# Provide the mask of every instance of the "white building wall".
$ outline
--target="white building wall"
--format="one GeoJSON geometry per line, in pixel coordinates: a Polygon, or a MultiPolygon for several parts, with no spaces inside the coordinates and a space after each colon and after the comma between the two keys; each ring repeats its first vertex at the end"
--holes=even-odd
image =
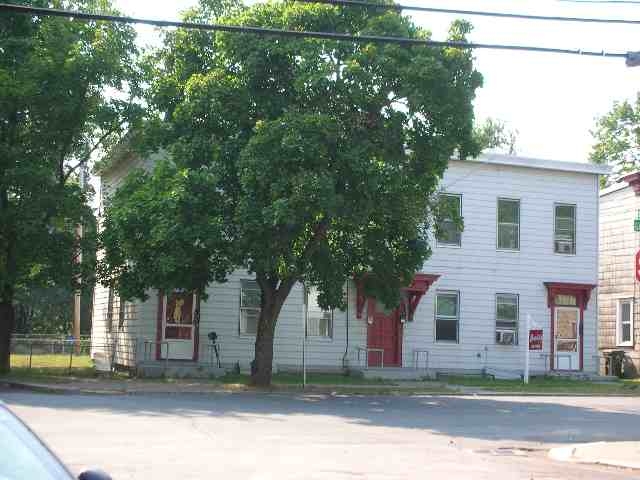
{"type": "MultiPolygon", "coordinates": [[[[433,246],[433,255],[424,265],[423,272],[442,275],[421,301],[413,322],[405,325],[403,363],[407,366],[411,361],[413,348],[428,348],[431,368],[447,370],[477,370],[486,366],[519,369],[523,367],[527,335],[525,331],[525,315],[529,312],[534,323],[544,330],[544,353],[550,350],[550,310],[547,306],[547,293],[543,282],[597,283],[597,260],[598,176],[586,173],[564,172],[467,161],[451,161],[441,185],[442,192],[461,194],[464,229],[460,248],[433,246]],[[460,342],[456,344],[435,342],[434,308],[435,292],[439,289],[460,291],[460,342]],[[514,293],[519,295],[520,309],[519,346],[495,345],[495,293],[514,293]],[[497,202],[498,197],[520,199],[520,250],[516,252],[496,250],[497,202]],[[553,249],[554,203],[577,204],[577,236],[576,255],[556,255],[553,249]]],[[[596,338],[596,293],[594,289],[584,317],[584,370],[595,370],[596,338]]],[[[531,353],[531,369],[543,371],[546,367],[540,354],[531,353]]]]}
{"type": "MultiPolygon", "coordinates": [[[[534,326],[544,329],[544,354],[550,351],[550,310],[547,306],[547,293],[543,282],[598,283],[598,174],[576,171],[584,167],[565,163],[566,171],[470,161],[451,161],[442,183],[442,192],[462,194],[462,211],[465,227],[460,248],[433,246],[433,255],[424,265],[422,272],[442,275],[420,302],[413,321],[405,324],[403,339],[403,366],[413,366],[413,349],[428,349],[431,368],[446,371],[479,371],[486,366],[522,370],[524,363],[524,351],[527,341],[524,322],[526,314],[530,312],[534,326]],[[460,343],[435,343],[434,307],[435,292],[439,289],[460,291],[460,343]],[[500,346],[495,344],[495,293],[517,293],[520,302],[519,346],[500,346]],[[498,197],[520,198],[520,250],[516,252],[496,251],[496,217],[498,197]],[[553,252],[554,203],[577,204],[577,240],[576,255],[558,255],[553,252]]],[[[217,331],[224,365],[229,366],[239,362],[242,369],[247,369],[253,356],[255,337],[239,335],[239,316],[240,280],[252,276],[236,270],[226,283],[211,285],[207,301],[201,303],[200,336],[200,362],[209,362],[207,333],[217,331]]],[[[364,319],[356,319],[356,291],[354,283],[349,284],[349,346],[346,341],[347,312],[334,312],[333,339],[308,338],[307,343],[307,364],[310,369],[332,369],[342,367],[345,350],[350,365],[355,365],[357,346],[366,346],[367,327],[364,319]]],[[[296,284],[282,310],[276,331],[274,366],[281,369],[301,368],[304,308],[302,287],[296,284]]],[[[155,340],[158,300],[155,292],[148,301],[136,304],[136,327],[129,330],[140,342],[144,339],[155,340]]],[[[584,317],[584,370],[595,372],[597,295],[594,289],[584,317]]],[[[100,333],[105,293],[97,288],[93,332],[100,333]]],[[[532,370],[548,370],[548,365],[539,354],[531,353],[532,370]]],[[[122,168],[102,180],[110,182],[111,192],[126,170],[122,168]]]]}

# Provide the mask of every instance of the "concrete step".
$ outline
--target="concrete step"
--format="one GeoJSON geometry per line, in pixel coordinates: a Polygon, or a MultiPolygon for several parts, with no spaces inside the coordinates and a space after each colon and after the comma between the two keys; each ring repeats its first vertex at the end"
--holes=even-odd
{"type": "Polygon", "coordinates": [[[380,368],[373,367],[369,368],[353,369],[361,374],[366,378],[372,379],[376,378],[392,380],[421,380],[427,378],[431,379],[435,377],[433,373],[428,370],[423,369],[396,367],[388,367],[380,368]]]}

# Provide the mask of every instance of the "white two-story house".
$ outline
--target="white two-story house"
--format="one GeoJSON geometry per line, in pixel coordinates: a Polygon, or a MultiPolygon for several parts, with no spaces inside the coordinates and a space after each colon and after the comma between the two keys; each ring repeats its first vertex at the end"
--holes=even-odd
{"type": "MultiPolygon", "coordinates": [[[[561,370],[597,372],[597,350],[598,210],[599,176],[607,173],[607,167],[500,155],[484,155],[477,159],[451,161],[440,186],[441,195],[456,208],[464,219],[464,231],[458,231],[454,221],[444,225],[445,233],[433,241],[433,253],[403,295],[402,306],[391,310],[364,296],[356,281],[345,284],[348,305],[345,311],[321,311],[314,294],[297,285],[282,309],[276,331],[274,363],[275,370],[300,370],[304,359],[309,370],[336,370],[344,368],[400,367],[417,371],[475,373],[495,369],[522,372],[528,340],[526,321],[528,315],[531,329],[543,331],[542,350],[529,353],[533,373],[561,370]]],[[[256,282],[244,271],[235,271],[226,283],[210,285],[206,303],[185,292],[166,295],[151,292],[149,301],[120,304],[114,292],[98,286],[95,292],[93,323],[94,355],[109,359],[113,363],[147,371],[154,366],[169,368],[179,360],[181,367],[206,371],[211,365],[247,370],[252,360],[260,298],[256,282]],[[216,335],[215,347],[211,339],[213,331],[216,335]]],[[[131,159],[102,172],[103,193],[112,192],[130,169],[145,162],[131,159]]]]}

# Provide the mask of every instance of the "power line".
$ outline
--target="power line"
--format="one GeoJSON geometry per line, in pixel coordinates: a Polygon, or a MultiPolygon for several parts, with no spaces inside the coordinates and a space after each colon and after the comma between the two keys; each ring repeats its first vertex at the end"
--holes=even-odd
{"type": "Polygon", "coordinates": [[[614,4],[623,5],[627,4],[632,5],[636,5],[640,4],[640,1],[634,0],[556,0],[560,2],[573,3],[598,4],[614,4]]]}
{"type": "Polygon", "coordinates": [[[402,11],[400,10],[425,12],[454,14],[474,16],[482,16],[517,19],[568,22],[597,23],[618,24],[640,24],[640,20],[633,20],[610,18],[594,18],[555,16],[537,15],[484,11],[452,9],[433,7],[427,7],[396,4],[379,4],[364,0],[295,0],[306,3],[317,3],[334,5],[359,7],[373,9],[380,9],[402,11]]]}
{"type": "Polygon", "coordinates": [[[8,12],[38,16],[46,16],[72,18],[87,21],[93,20],[127,24],[142,24],[160,27],[172,27],[210,31],[222,31],[226,32],[300,38],[313,38],[364,43],[390,43],[410,46],[447,47],[465,49],[484,49],[537,52],[615,58],[628,58],[632,53],[596,51],[516,45],[493,44],[453,41],[441,41],[403,37],[368,35],[353,35],[344,33],[288,30],[261,27],[160,20],[121,16],[100,14],[0,3],[0,12],[8,12]]]}

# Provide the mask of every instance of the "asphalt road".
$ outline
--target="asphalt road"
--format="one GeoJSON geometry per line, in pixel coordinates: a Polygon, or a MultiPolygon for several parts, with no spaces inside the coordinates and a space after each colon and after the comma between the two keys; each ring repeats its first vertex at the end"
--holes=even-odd
{"type": "Polygon", "coordinates": [[[0,392],[0,398],[39,433],[76,473],[88,467],[99,467],[111,473],[115,480],[224,479],[280,480],[291,479],[492,479],[617,479],[640,478],[640,472],[599,466],[560,463],[547,458],[546,449],[560,444],[609,440],[640,440],[640,398],[536,397],[438,397],[434,396],[386,397],[262,394],[77,396],[0,392]]]}

